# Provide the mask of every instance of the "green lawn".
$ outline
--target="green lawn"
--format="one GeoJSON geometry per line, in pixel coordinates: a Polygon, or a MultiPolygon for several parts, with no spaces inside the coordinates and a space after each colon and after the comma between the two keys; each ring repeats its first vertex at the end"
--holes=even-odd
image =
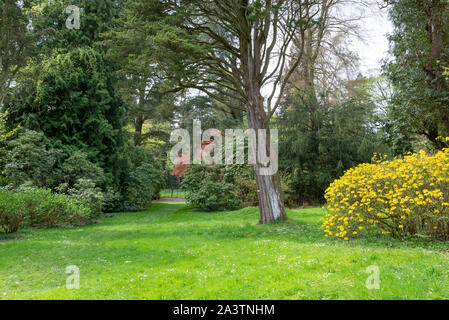
{"type": "Polygon", "coordinates": [[[234,212],[208,213],[188,210],[184,204],[159,204],[147,212],[119,214],[103,218],[99,224],[82,228],[66,229],[26,229],[12,236],[0,235],[0,299],[7,299],[387,299],[449,299],[449,257],[446,244],[410,240],[405,242],[389,239],[363,239],[346,242],[325,238],[320,228],[319,218],[324,214],[323,209],[312,209],[289,211],[290,221],[266,226],[257,226],[257,209],[249,208],[234,212]],[[69,290],[65,288],[66,279],[65,268],[73,264],[80,268],[80,290],[69,290]],[[364,284],[368,276],[365,271],[370,264],[380,267],[380,290],[368,290],[364,284]]]}
{"type": "Polygon", "coordinates": [[[163,198],[184,198],[186,197],[186,193],[182,191],[178,190],[173,190],[173,192],[170,190],[164,190],[160,192],[160,197],[163,198]]]}

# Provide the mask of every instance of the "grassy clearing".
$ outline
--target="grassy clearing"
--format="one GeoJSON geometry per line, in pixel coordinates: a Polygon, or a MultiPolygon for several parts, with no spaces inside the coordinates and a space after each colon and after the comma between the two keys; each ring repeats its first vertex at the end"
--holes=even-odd
{"type": "Polygon", "coordinates": [[[325,238],[320,227],[320,218],[324,213],[322,209],[312,209],[289,211],[290,221],[266,226],[257,226],[257,208],[249,208],[234,212],[212,213],[189,211],[184,204],[154,204],[150,211],[139,213],[117,214],[103,219],[100,224],[87,227],[68,229],[26,229],[12,236],[0,238],[0,298],[5,299],[300,299],[449,299],[449,257],[446,244],[413,240],[403,242],[386,238],[368,238],[346,242],[325,238]],[[76,264],[80,269],[80,290],[65,289],[66,278],[65,267],[76,264]],[[376,264],[380,269],[380,290],[368,290],[365,285],[367,267],[376,264]]]}
{"type": "Polygon", "coordinates": [[[160,192],[160,197],[163,198],[184,198],[186,197],[186,193],[177,189],[178,190],[173,190],[173,192],[170,190],[164,190],[160,192]]]}

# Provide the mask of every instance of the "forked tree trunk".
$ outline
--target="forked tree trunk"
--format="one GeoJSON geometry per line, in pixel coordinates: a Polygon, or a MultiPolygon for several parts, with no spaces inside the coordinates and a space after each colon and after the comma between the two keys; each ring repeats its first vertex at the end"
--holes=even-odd
{"type": "MultiPolygon", "coordinates": [[[[282,200],[280,177],[277,171],[271,175],[261,175],[261,169],[267,165],[260,163],[257,154],[254,156],[256,164],[254,166],[258,192],[259,207],[260,215],[259,224],[265,224],[279,220],[284,220],[287,218],[282,200]]],[[[250,129],[254,129],[256,133],[257,147],[260,147],[258,139],[258,129],[265,129],[267,133],[267,137],[265,145],[267,149],[266,154],[269,155],[270,141],[270,135],[269,120],[263,108],[263,100],[259,90],[252,88],[248,90],[249,94],[249,101],[247,107],[248,120],[250,129]]]]}

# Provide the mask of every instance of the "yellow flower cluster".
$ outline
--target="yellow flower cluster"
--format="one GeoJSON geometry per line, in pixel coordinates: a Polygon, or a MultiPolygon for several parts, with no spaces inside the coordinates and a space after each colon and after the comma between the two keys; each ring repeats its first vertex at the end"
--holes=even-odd
{"type": "Polygon", "coordinates": [[[413,234],[424,234],[440,240],[449,240],[449,148],[432,155],[422,151],[415,154],[409,154],[403,158],[390,161],[381,160],[376,154],[372,164],[363,164],[347,171],[343,177],[333,182],[326,192],[328,214],[323,220],[323,226],[326,236],[332,236],[341,238],[345,240],[367,232],[379,232],[383,234],[390,234],[400,237],[413,234]]]}

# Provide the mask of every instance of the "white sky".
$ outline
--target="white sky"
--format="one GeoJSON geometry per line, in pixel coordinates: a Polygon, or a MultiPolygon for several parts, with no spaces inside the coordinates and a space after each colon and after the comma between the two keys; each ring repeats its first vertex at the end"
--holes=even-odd
{"type": "MultiPolygon", "coordinates": [[[[364,18],[359,22],[361,34],[363,35],[363,40],[359,40],[354,37],[352,40],[352,46],[351,50],[358,53],[360,60],[360,71],[363,76],[374,76],[380,74],[382,66],[382,60],[388,57],[389,42],[388,41],[387,34],[392,32],[393,27],[388,18],[388,14],[387,9],[381,9],[377,6],[376,1],[373,1],[372,5],[362,10],[364,18]]],[[[262,90],[262,92],[265,97],[272,93],[273,87],[271,83],[268,83],[262,90]]],[[[360,8],[354,8],[349,5],[344,9],[349,11],[356,10],[357,13],[360,8]]],[[[274,101],[278,95],[276,93],[274,101]]]]}
{"type": "Polygon", "coordinates": [[[388,19],[386,10],[374,9],[364,20],[361,24],[364,30],[365,38],[363,42],[359,41],[354,41],[354,50],[360,55],[360,68],[363,74],[379,73],[382,64],[380,60],[387,58],[387,56],[389,45],[387,37],[387,34],[392,32],[392,24],[388,19]]]}

